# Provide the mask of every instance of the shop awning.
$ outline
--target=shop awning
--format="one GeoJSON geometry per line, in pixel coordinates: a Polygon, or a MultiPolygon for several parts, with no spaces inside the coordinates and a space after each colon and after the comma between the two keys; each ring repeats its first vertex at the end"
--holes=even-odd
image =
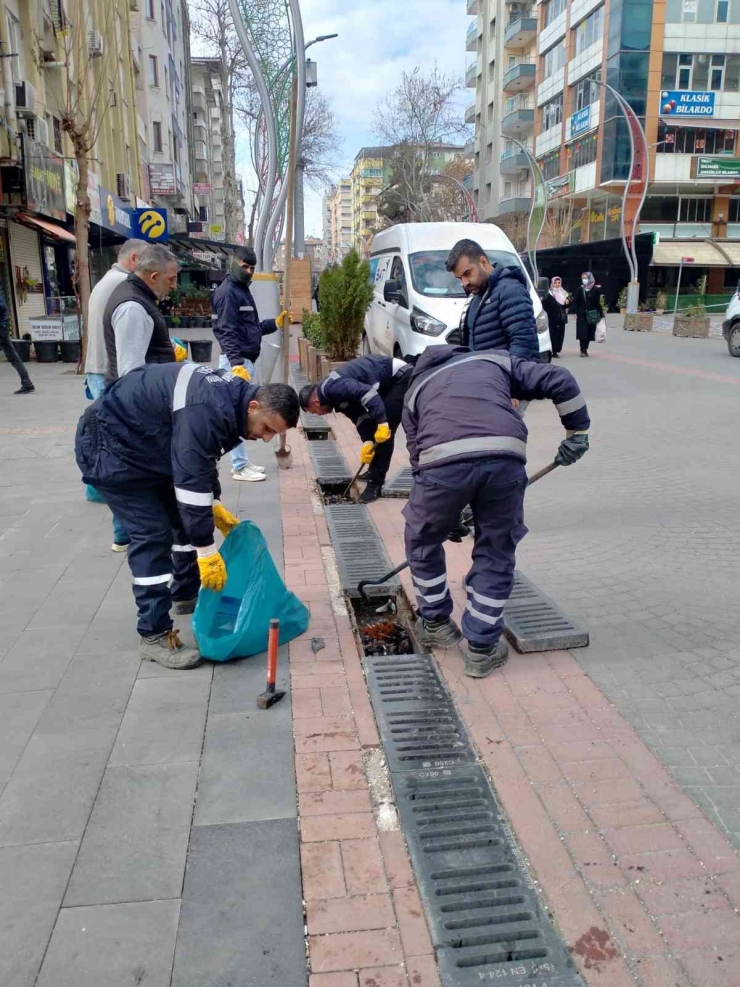
{"type": "MultiPolygon", "coordinates": [[[[688,239],[690,240],[663,240],[654,247],[651,265],[656,266],[680,266],[682,258],[692,257],[694,266],[705,267],[726,267],[730,266],[727,256],[712,241],[688,239]]],[[[726,245],[722,244],[723,250],[726,245]]]]}
{"type": "Polygon", "coordinates": [[[71,233],[62,227],[54,223],[31,216],[27,214],[21,214],[16,217],[18,221],[30,227],[40,230],[55,239],[73,244],[76,244],[76,237],[71,233]]]}
{"type": "Polygon", "coordinates": [[[718,241],[717,246],[731,259],[731,266],[736,267],[740,267],[740,241],[737,240],[733,241],[718,241]]]}

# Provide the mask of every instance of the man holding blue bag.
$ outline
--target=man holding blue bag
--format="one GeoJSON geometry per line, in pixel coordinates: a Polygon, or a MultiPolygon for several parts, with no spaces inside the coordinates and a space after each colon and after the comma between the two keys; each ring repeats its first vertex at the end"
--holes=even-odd
{"type": "Polygon", "coordinates": [[[141,658],[175,669],[194,668],[202,659],[197,649],[184,647],[169,615],[174,601],[176,614],[193,613],[199,587],[221,591],[227,579],[226,566],[213,538],[216,526],[225,536],[239,521],[219,501],[218,459],[245,439],[267,441],[295,426],[299,415],[298,397],[290,386],[277,383],[259,387],[229,373],[191,363],[169,363],[140,366],[115,382],[80,418],[74,450],[84,481],[95,486],[123,524],[130,539],[128,555],[138,613],[141,658]]]}

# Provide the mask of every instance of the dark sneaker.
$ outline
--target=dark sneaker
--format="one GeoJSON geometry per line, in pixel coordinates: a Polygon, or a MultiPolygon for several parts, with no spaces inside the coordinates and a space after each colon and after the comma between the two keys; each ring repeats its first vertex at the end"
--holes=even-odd
{"type": "Polygon", "coordinates": [[[464,672],[470,677],[479,678],[486,677],[491,671],[504,665],[508,659],[509,650],[507,642],[502,638],[495,645],[487,646],[476,646],[469,643],[466,651],[464,672]]]}
{"type": "Polygon", "coordinates": [[[26,394],[31,393],[35,391],[35,386],[29,381],[22,384],[20,388],[13,393],[15,394],[26,394]]]}
{"type": "Polygon", "coordinates": [[[141,636],[139,648],[140,659],[156,662],[165,667],[175,669],[189,669],[197,667],[201,662],[201,656],[197,649],[186,647],[178,637],[178,630],[174,630],[158,635],[147,637],[141,636]]]}
{"type": "Polygon", "coordinates": [[[468,536],[470,534],[470,530],[466,524],[462,523],[462,520],[459,520],[447,535],[447,540],[454,543],[461,543],[464,537],[468,536]]]}
{"type": "Polygon", "coordinates": [[[198,598],[196,597],[189,600],[173,601],[175,615],[188,615],[194,613],[198,598]]]}
{"type": "Polygon", "coordinates": [[[381,497],[382,485],[371,481],[368,481],[363,492],[359,498],[359,503],[368,504],[373,502],[381,497]]]}
{"type": "Polygon", "coordinates": [[[436,622],[428,621],[420,617],[417,626],[418,637],[421,643],[429,647],[451,648],[462,639],[462,634],[456,622],[451,618],[436,622]]]}

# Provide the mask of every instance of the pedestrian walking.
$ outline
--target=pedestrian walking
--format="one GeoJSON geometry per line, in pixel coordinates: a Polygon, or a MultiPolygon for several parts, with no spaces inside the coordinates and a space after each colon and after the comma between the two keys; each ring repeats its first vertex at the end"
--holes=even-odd
{"type": "MultiPolygon", "coordinates": [[[[252,247],[237,247],[230,261],[229,273],[211,298],[214,315],[214,333],[221,349],[219,365],[223,369],[231,369],[233,373],[250,382],[255,374],[255,364],[260,354],[262,337],[283,328],[288,312],[283,310],[276,319],[261,320],[250,288],[256,268],[256,255],[252,247]]],[[[239,481],[258,482],[266,479],[265,469],[250,462],[245,443],[240,443],[232,453],[232,478],[239,481]]]]}
{"type": "Polygon", "coordinates": [[[35,389],[25,365],[14,346],[10,338],[8,309],[4,295],[0,289],[0,345],[8,361],[14,368],[20,377],[21,387],[13,393],[17,394],[25,394],[32,393],[35,389]]]}
{"type": "Polygon", "coordinates": [[[309,384],[302,388],[299,398],[303,410],[323,416],[333,411],[340,411],[355,424],[363,444],[360,454],[361,462],[369,466],[366,486],[360,498],[361,503],[371,503],[380,497],[393,454],[395,434],[401,422],[404,400],[412,368],[402,360],[380,355],[369,355],[352,360],[330,374],[317,384],[309,384]]]}
{"type": "Polygon", "coordinates": [[[519,265],[505,266],[491,263],[481,246],[471,239],[464,239],[457,242],[448,255],[445,268],[458,279],[471,299],[463,311],[460,326],[462,344],[475,352],[497,349],[505,349],[515,356],[536,360],[540,354],[534,311],[526,276],[519,265]]]}
{"type": "Polygon", "coordinates": [[[507,661],[508,647],[502,639],[503,611],[513,585],[516,546],[526,533],[523,515],[527,428],[511,405],[511,399],[548,398],[554,402],[567,433],[554,460],[560,465],[571,465],[587,451],[590,422],[585,401],[573,376],[564,367],[516,358],[502,351],[471,353],[462,347],[434,346],[423,352],[412,372],[405,403],[403,425],[415,480],[405,509],[405,545],[420,614],[419,635],[422,644],[447,648],[466,637],[465,674],[480,679],[507,661]],[[448,587],[443,542],[464,505],[471,504],[474,523],[473,564],[465,579],[467,599],[461,630],[452,618],[453,602],[448,587]]]}
{"type": "Polygon", "coordinates": [[[547,316],[552,347],[552,358],[559,358],[564,342],[568,318],[567,307],[569,299],[567,293],[563,288],[561,278],[557,276],[551,279],[548,292],[544,297],[542,301],[543,308],[547,316]]]}
{"type": "Polygon", "coordinates": [[[138,612],[139,657],[172,668],[194,668],[201,660],[197,650],[183,646],[169,614],[174,601],[176,614],[193,613],[200,586],[221,590],[228,574],[214,541],[214,525],[224,536],[239,522],[221,504],[217,462],[222,454],[246,439],[269,441],[297,423],[299,408],[296,392],[284,383],[258,387],[228,373],[189,362],[181,364],[151,365],[134,369],[116,381],[79,419],[74,452],[85,483],[94,484],[122,522],[131,541],[127,554],[138,612]]]}
{"type": "Polygon", "coordinates": [[[588,357],[589,343],[595,340],[597,323],[605,317],[600,300],[600,288],[597,286],[592,272],[584,272],[581,276],[581,285],[574,294],[572,308],[576,315],[576,335],[580,345],[580,357],[588,357]]]}

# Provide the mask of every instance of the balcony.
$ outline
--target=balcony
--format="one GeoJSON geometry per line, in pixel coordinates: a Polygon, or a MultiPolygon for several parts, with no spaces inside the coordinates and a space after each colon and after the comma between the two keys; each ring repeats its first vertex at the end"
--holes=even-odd
{"type": "Polygon", "coordinates": [[[195,141],[205,144],[207,137],[207,129],[204,123],[195,123],[193,126],[193,136],[195,141]]]}
{"type": "Polygon", "coordinates": [[[475,100],[466,107],[464,120],[466,124],[475,124],[477,110],[475,100]]]}
{"type": "Polygon", "coordinates": [[[467,66],[465,79],[466,87],[475,89],[478,72],[478,68],[477,59],[467,66]]]}
{"type": "Polygon", "coordinates": [[[515,174],[523,169],[529,169],[531,165],[529,157],[518,148],[514,148],[503,153],[500,159],[500,173],[503,175],[515,174]]]}
{"type": "Polygon", "coordinates": [[[537,34],[538,22],[533,10],[518,13],[508,21],[504,35],[504,46],[512,49],[520,49],[530,44],[535,38],[537,34]]]}
{"type": "Polygon", "coordinates": [[[536,73],[536,65],[534,61],[526,59],[522,59],[504,72],[502,84],[503,91],[507,93],[512,93],[526,91],[534,88],[536,73]]]}
{"type": "Polygon", "coordinates": [[[476,16],[479,12],[479,0],[467,0],[467,14],[472,16],[476,16]]]}
{"type": "Polygon", "coordinates": [[[207,103],[205,90],[201,87],[195,85],[192,90],[192,105],[194,110],[199,110],[205,113],[207,108],[207,103]]]}
{"type": "Polygon", "coordinates": [[[475,140],[469,140],[465,145],[463,151],[463,158],[468,159],[473,158],[475,153],[475,140]]]}
{"type": "Polygon", "coordinates": [[[470,52],[474,52],[477,50],[478,30],[477,22],[472,22],[468,28],[466,36],[466,51],[470,52]]]}
{"type": "Polygon", "coordinates": [[[534,123],[534,103],[529,94],[512,97],[504,102],[504,111],[501,123],[501,129],[504,134],[517,136],[532,130],[534,123]]]}
{"type": "Polygon", "coordinates": [[[517,195],[507,198],[502,198],[499,203],[498,215],[506,215],[518,213],[528,213],[531,205],[531,198],[517,195]]]}

